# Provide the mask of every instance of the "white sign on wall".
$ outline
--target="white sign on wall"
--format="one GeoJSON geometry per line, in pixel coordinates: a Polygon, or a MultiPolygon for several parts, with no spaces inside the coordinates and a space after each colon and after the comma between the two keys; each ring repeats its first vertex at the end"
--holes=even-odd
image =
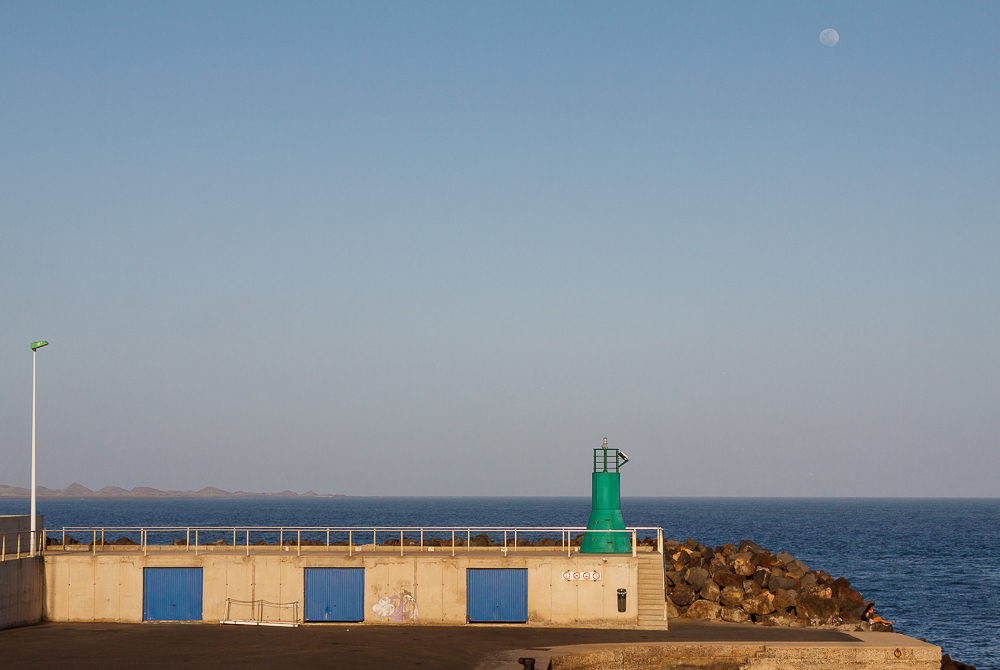
{"type": "Polygon", "coordinates": [[[601,573],[598,571],[565,571],[563,574],[563,579],[567,581],[597,581],[601,580],[601,573]]]}

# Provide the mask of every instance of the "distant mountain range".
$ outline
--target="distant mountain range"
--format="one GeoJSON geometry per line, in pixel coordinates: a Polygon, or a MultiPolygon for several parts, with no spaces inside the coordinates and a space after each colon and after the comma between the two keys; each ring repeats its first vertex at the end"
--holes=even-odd
{"type": "MultiPolygon", "coordinates": [[[[62,498],[137,499],[174,498],[304,498],[327,497],[347,497],[342,494],[322,495],[310,491],[300,494],[287,490],[276,493],[260,493],[239,491],[231,492],[214,487],[207,487],[197,491],[178,491],[174,490],[164,491],[149,487],[136,487],[129,490],[120,487],[110,486],[94,491],[78,483],[73,483],[65,488],[56,490],[46,488],[41,486],[37,487],[36,496],[40,498],[62,498]]],[[[29,488],[7,486],[0,484],[0,498],[30,498],[29,488]]]]}

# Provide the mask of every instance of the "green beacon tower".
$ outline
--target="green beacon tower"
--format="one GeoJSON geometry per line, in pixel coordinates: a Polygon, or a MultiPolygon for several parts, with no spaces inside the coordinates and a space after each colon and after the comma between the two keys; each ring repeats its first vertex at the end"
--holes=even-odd
{"type": "Polygon", "coordinates": [[[603,447],[594,449],[594,470],[592,476],[592,509],[580,553],[631,553],[631,536],[625,532],[599,532],[602,531],[625,531],[625,526],[620,503],[620,467],[629,461],[627,456],[617,449],[609,449],[605,437],[603,447]]]}

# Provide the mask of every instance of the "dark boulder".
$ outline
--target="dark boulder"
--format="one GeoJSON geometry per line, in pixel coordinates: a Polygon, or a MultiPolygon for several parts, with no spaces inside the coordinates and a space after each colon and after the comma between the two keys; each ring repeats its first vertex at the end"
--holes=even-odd
{"type": "Polygon", "coordinates": [[[796,559],[786,552],[780,552],[774,555],[782,565],[787,566],[796,559]]]}
{"type": "Polygon", "coordinates": [[[809,571],[808,566],[793,558],[791,561],[786,563],[785,569],[789,576],[800,579],[806,575],[809,571]]]}
{"type": "Polygon", "coordinates": [[[839,600],[843,601],[851,606],[858,606],[863,605],[864,601],[863,596],[857,591],[849,587],[847,580],[842,580],[843,582],[847,582],[847,586],[840,584],[841,580],[838,579],[833,584],[831,587],[833,593],[833,597],[839,600]]]}
{"type": "Polygon", "coordinates": [[[745,599],[741,602],[741,606],[748,614],[755,615],[761,615],[770,614],[776,610],[772,603],[774,596],[769,593],[762,593],[745,599]]]}
{"type": "Polygon", "coordinates": [[[728,607],[739,607],[744,597],[744,593],[741,587],[735,586],[727,586],[722,589],[721,588],[719,602],[728,607]]]}
{"type": "Polygon", "coordinates": [[[798,580],[790,578],[772,575],[768,583],[768,587],[773,593],[779,589],[794,589],[798,588],[799,584],[798,580]]]}
{"type": "Polygon", "coordinates": [[[669,597],[671,601],[680,607],[688,606],[696,601],[696,592],[694,588],[689,585],[683,584],[672,588],[669,597]]]}
{"type": "Polygon", "coordinates": [[[714,581],[711,580],[707,580],[699,592],[700,598],[713,602],[718,602],[720,597],[721,591],[714,581]]]}
{"type": "Polygon", "coordinates": [[[724,557],[716,554],[705,567],[707,569],[713,574],[720,570],[729,571],[728,566],[724,557]]]}
{"type": "Polygon", "coordinates": [[[865,605],[851,606],[849,604],[845,606],[839,603],[840,607],[840,616],[845,623],[857,623],[862,621],[865,605]]]}
{"type": "Polygon", "coordinates": [[[771,574],[770,569],[760,567],[754,572],[753,581],[759,585],[763,589],[768,588],[771,574]]]}
{"type": "Polygon", "coordinates": [[[798,600],[798,592],[792,590],[779,588],[773,592],[774,596],[773,605],[777,611],[786,611],[795,606],[798,600]]]}
{"type": "Polygon", "coordinates": [[[811,593],[801,594],[795,606],[796,613],[799,618],[810,620],[817,620],[824,622],[837,614],[837,610],[835,602],[829,598],[823,598],[811,593]]]}
{"type": "Polygon", "coordinates": [[[697,590],[699,590],[704,586],[705,582],[711,579],[709,573],[705,569],[698,567],[691,567],[684,574],[685,581],[697,590]]]}
{"type": "Polygon", "coordinates": [[[676,618],[680,616],[680,611],[676,605],[671,601],[667,598],[666,603],[666,608],[667,618],[670,619],[676,618]]]}
{"type": "Polygon", "coordinates": [[[744,578],[728,570],[718,570],[713,575],[713,580],[721,589],[729,586],[742,586],[744,578]]]}
{"type": "Polygon", "coordinates": [[[668,586],[674,586],[679,585],[685,583],[681,572],[668,571],[664,573],[668,581],[668,586]]]}
{"type": "Polygon", "coordinates": [[[972,666],[952,660],[948,654],[942,654],[941,670],[976,670],[975,666],[972,666]]]}
{"type": "Polygon", "coordinates": [[[747,540],[743,540],[739,543],[738,550],[741,553],[748,552],[754,554],[766,554],[770,557],[770,552],[754,542],[747,540]]]}
{"type": "Polygon", "coordinates": [[[814,586],[802,590],[803,595],[813,596],[820,599],[829,600],[833,598],[833,589],[827,586],[814,586]]]}

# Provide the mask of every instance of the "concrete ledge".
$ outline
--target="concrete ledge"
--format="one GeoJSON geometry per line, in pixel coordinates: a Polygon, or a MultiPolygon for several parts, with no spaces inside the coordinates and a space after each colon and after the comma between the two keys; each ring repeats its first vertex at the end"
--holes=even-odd
{"type": "Polygon", "coordinates": [[[551,670],[661,670],[665,669],[742,670],[831,670],[851,669],[876,670],[940,670],[941,648],[899,634],[883,633],[855,633],[856,642],[772,642],[764,644],[737,644],[722,642],[711,644],[698,644],[666,642],[620,645],[577,645],[546,650],[548,658],[541,658],[538,652],[523,651],[524,655],[534,655],[540,668],[551,662],[551,670]]]}

